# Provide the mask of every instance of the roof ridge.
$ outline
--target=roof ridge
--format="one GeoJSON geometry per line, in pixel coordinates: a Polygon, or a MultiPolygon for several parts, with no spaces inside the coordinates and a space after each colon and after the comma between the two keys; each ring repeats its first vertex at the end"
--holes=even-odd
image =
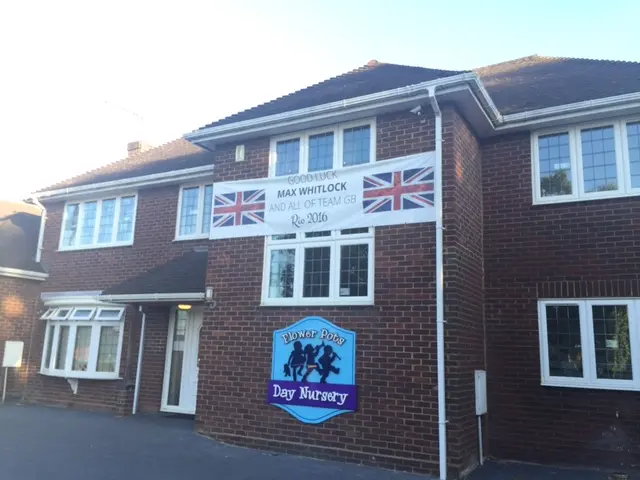
{"type": "Polygon", "coordinates": [[[580,57],[554,56],[533,54],[531,55],[525,56],[505,61],[473,68],[473,72],[483,70],[492,69],[498,67],[535,60],[548,61],[562,61],[571,60],[591,62],[626,64],[640,64],[638,61],[624,60],[598,59],[594,58],[580,57]]]}
{"type": "Polygon", "coordinates": [[[535,55],[541,58],[552,60],[576,60],[594,62],[612,63],[633,64],[640,64],[640,61],[624,60],[619,60],[598,58],[578,57],[555,56],[535,55]]]}

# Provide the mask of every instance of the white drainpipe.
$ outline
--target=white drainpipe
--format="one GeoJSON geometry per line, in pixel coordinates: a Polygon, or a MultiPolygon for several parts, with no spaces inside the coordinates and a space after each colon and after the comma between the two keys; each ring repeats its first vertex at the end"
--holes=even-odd
{"type": "Polygon", "coordinates": [[[36,197],[33,197],[32,200],[36,206],[38,206],[41,210],[41,216],[39,233],[36,254],[35,261],[40,264],[43,247],[44,236],[44,232],[46,221],[46,213],[47,215],[46,209],[39,201],[36,197]]]}
{"type": "Polygon", "coordinates": [[[142,362],[144,347],[144,340],[146,321],[146,312],[143,311],[143,306],[139,305],[139,311],[142,315],[141,320],[141,325],[140,336],[139,349],[137,363],[135,384],[134,391],[134,395],[132,411],[132,415],[136,415],[138,407],[141,377],[142,362]]]}
{"type": "Polygon", "coordinates": [[[442,206],[443,200],[442,190],[443,186],[442,177],[443,164],[442,145],[442,120],[441,111],[436,98],[436,86],[429,88],[429,98],[435,117],[435,173],[436,241],[436,307],[437,363],[438,414],[439,436],[440,480],[447,480],[447,433],[445,375],[444,301],[443,258],[443,210],[442,206]]]}

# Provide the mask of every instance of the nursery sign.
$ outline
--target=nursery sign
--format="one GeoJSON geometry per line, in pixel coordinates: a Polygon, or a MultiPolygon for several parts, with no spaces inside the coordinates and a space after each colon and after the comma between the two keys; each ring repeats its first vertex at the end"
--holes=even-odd
{"type": "Polygon", "coordinates": [[[434,177],[434,152],[426,152],[418,154],[338,169],[247,180],[213,183],[213,208],[210,238],[214,239],[282,234],[327,230],[427,222],[435,221],[434,193],[437,188],[434,177]]]}
{"type": "Polygon", "coordinates": [[[357,389],[355,383],[355,332],[343,329],[321,317],[307,317],[285,329],[274,331],[273,338],[272,374],[268,389],[268,403],[278,406],[302,422],[315,424],[323,422],[342,413],[355,411],[357,407],[357,389]]]}

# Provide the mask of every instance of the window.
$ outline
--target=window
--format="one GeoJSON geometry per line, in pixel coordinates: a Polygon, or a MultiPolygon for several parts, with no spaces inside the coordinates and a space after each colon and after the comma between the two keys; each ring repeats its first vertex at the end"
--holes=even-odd
{"type": "Polygon", "coordinates": [[[123,323],[124,308],[118,307],[68,306],[49,309],[41,318],[47,321],[41,369],[41,374],[71,378],[116,379],[119,375],[119,369],[124,321],[123,323]]]}
{"type": "Polygon", "coordinates": [[[180,192],[176,233],[176,239],[206,238],[209,234],[211,222],[213,192],[213,188],[212,184],[204,185],[183,187],[180,192]]]}
{"type": "Polygon", "coordinates": [[[373,229],[359,228],[333,232],[327,231],[280,235],[267,237],[263,285],[263,304],[269,305],[367,304],[373,304],[373,282],[374,238],[373,229]]]}
{"type": "Polygon", "coordinates": [[[289,135],[281,139],[276,138],[272,142],[270,176],[282,176],[340,168],[358,165],[375,161],[375,120],[353,124],[348,124],[329,127],[315,131],[289,135]]]}
{"type": "Polygon", "coordinates": [[[132,195],[79,203],[68,203],[65,207],[60,243],[60,250],[69,250],[129,245],[133,244],[137,201],[137,195],[132,195]]]}
{"type": "Polygon", "coordinates": [[[624,196],[640,194],[640,122],[631,122],[620,120],[593,125],[568,128],[552,132],[535,134],[532,138],[532,149],[534,184],[534,203],[550,203],[624,196]]]}
{"type": "Polygon", "coordinates": [[[540,301],[539,306],[542,379],[542,385],[610,389],[640,390],[640,329],[636,328],[640,314],[640,300],[620,299],[612,300],[597,300],[540,301]]]}

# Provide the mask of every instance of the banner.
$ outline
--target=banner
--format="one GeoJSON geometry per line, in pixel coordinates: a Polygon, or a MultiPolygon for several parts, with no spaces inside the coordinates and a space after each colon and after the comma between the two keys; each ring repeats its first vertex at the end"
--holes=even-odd
{"type": "Polygon", "coordinates": [[[356,411],[358,406],[355,367],[356,333],[339,327],[321,317],[307,317],[284,329],[275,331],[273,337],[272,372],[268,387],[267,402],[284,410],[302,422],[314,424],[321,423],[339,414],[356,411]]]}
{"type": "Polygon", "coordinates": [[[434,175],[435,152],[427,152],[419,154],[339,169],[277,177],[215,183],[213,187],[214,202],[210,238],[214,239],[281,234],[435,221],[434,194],[435,186],[434,175]]]}

